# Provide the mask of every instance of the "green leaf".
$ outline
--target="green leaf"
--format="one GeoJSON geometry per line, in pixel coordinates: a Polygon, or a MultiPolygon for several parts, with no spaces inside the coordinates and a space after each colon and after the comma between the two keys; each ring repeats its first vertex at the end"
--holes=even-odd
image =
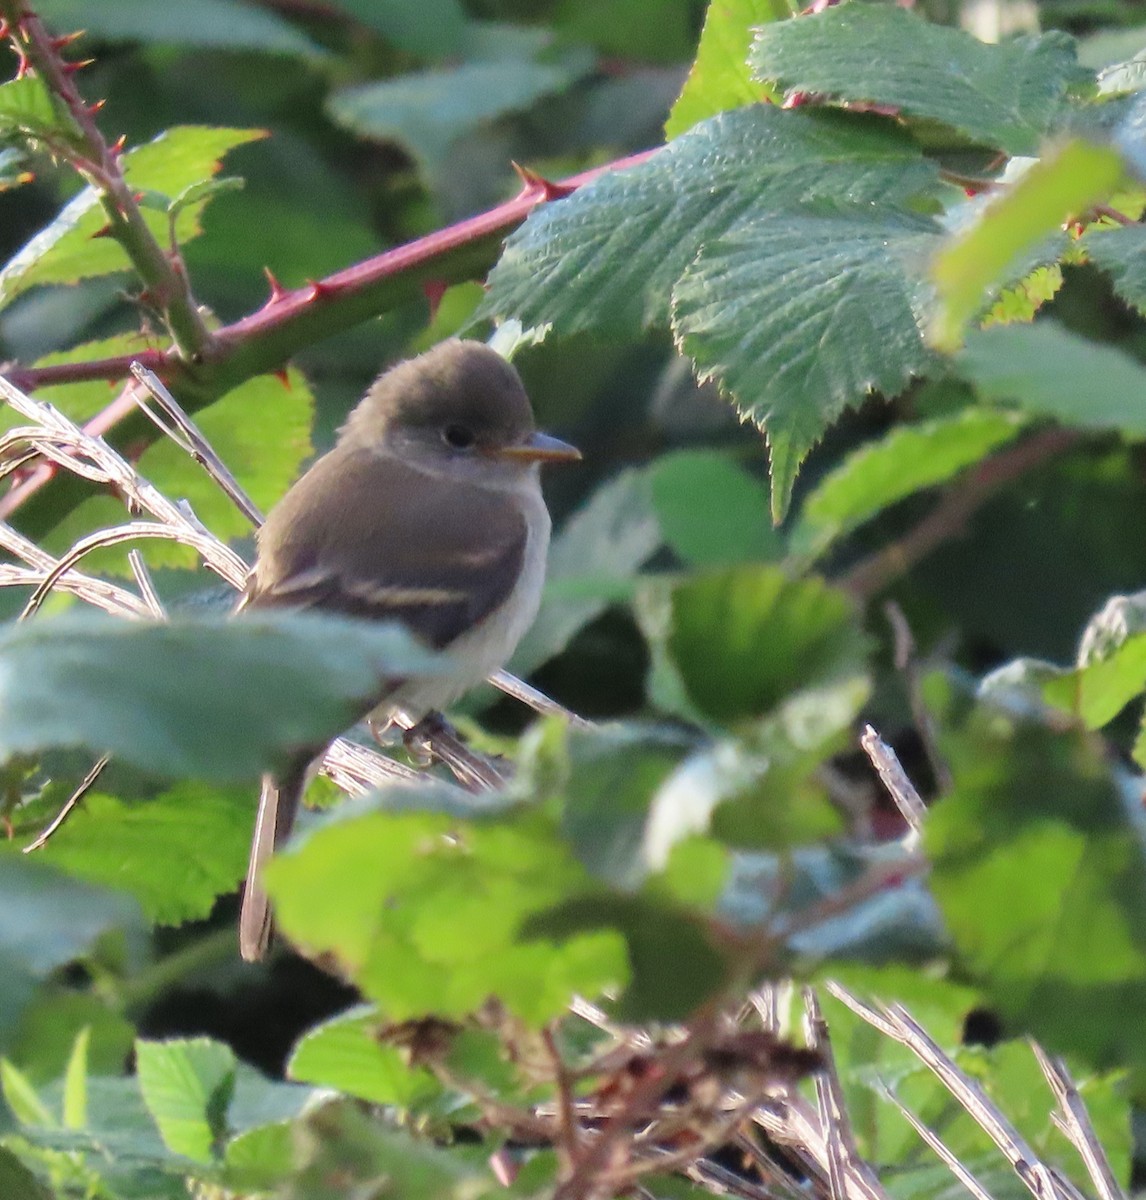
{"type": "Polygon", "coordinates": [[[793,91],[808,92],[850,102],[870,102],[897,109],[906,115],[939,121],[974,141],[1017,155],[1035,154],[1044,135],[1062,120],[1071,89],[1093,78],[1077,64],[1073,39],[1059,31],[988,45],[957,29],[932,24],[900,7],[853,3],[833,7],[801,19],[760,28],[749,60],[757,78],[793,91]]]}
{"type": "Polygon", "coordinates": [[[523,814],[514,819],[463,822],[446,814],[369,812],[346,816],[344,807],[339,816],[275,859],[265,874],[284,933],[307,952],[328,954],[390,1021],[436,1013],[455,1017],[478,1009],[492,994],[523,1020],[537,1024],[560,1013],[575,993],[595,995],[624,983],[627,973],[623,943],[614,932],[593,932],[559,942],[523,934],[528,919],[589,888],[589,878],[540,814],[523,814]]]}
{"type": "Polygon", "coordinates": [[[134,954],[145,929],[137,906],[126,897],[73,880],[53,869],[15,854],[0,860],[0,911],[6,915],[0,926],[0,1042],[10,1039],[38,985],[56,969],[85,955],[102,937],[113,932],[125,935],[134,954]]]}
{"type": "Polygon", "coordinates": [[[228,1046],[206,1039],[159,1041],[138,1040],[136,1044],[137,1072],[144,1100],[168,1149],[199,1163],[210,1163],[219,1156],[226,1129],[226,1114],[234,1090],[236,1063],[234,1055],[228,1046]]]}
{"type": "Polygon", "coordinates": [[[40,1098],[30,1080],[8,1060],[0,1058],[0,1085],[7,1105],[20,1124],[50,1128],[57,1126],[59,1122],[40,1098]]]}
{"type": "Polygon", "coordinates": [[[677,681],[686,706],[684,714],[724,723],[765,715],[794,691],[864,672],[867,646],[848,597],[814,577],[794,581],[777,567],[746,567],[698,575],[666,591],[661,584],[648,585],[639,612],[659,669],[677,681]]]}
{"type": "Polygon", "coordinates": [[[63,746],[82,746],[161,774],[227,781],[251,779],[303,746],[320,746],[366,711],[382,680],[397,670],[404,674],[445,669],[445,663],[416,646],[403,630],[313,614],[250,614],[239,620],[181,617],[169,623],[122,622],[84,614],[17,624],[0,632],[0,752],[4,754],[63,746]]]}
{"type": "Polygon", "coordinates": [[[997,289],[1038,246],[1067,223],[1112,194],[1124,176],[1123,159],[1114,149],[1074,139],[1031,166],[1011,187],[988,203],[972,227],[957,234],[936,258],[933,273],[939,294],[939,306],[931,327],[934,343],[947,350],[957,348],[966,324],[987,305],[997,289]]]}
{"type": "Polygon", "coordinates": [[[287,1069],[289,1077],[298,1081],[337,1090],[375,1104],[393,1105],[405,1109],[420,1105],[438,1094],[441,1087],[427,1069],[407,1065],[399,1048],[379,1040],[378,1031],[385,1023],[372,1006],[359,1006],[309,1030],[295,1048],[287,1069]]]}
{"type": "Polygon", "coordinates": [[[665,541],[681,560],[695,566],[711,566],[778,558],[782,545],[768,518],[767,493],[762,484],[723,453],[711,450],[687,450],[665,455],[652,464],[649,474],[654,507],[665,541]]]}
{"type": "Polygon", "coordinates": [[[1146,690],[1146,634],[1138,633],[1130,636],[1106,657],[1046,682],[1041,690],[1047,702],[1079,717],[1089,729],[1100,729],[1114,719],[1124,707],[1146,690]]]}
{"type": "Polygon", "coordinates": [[[88,1094],[87,1090],[88,1052],[90,1041],[90,1030],[86,1028],[77,1033],[64,1075],[62,1115],[64,1127],[71,1129],[81,1129],[88,1123],[88,1094]]]}
{"type": "Polygon", "coordinates": [[[1063,284],[1062,268],[1058,263],[1037,268],[1017,283],[1002,290],[995,303],[982,319],[981,327],[986,328],[998,324],[1007,324],[1032,321],[1040,309],[1057,295],[1063,284]]]}
{"type": "Polygon", "coordinates": [[[575,55],[566,63],[541,63],[522,60],[465,64],[457,67],[397,76],[385,80],[343,89],[332,95],[327,106],[333,120],[356,133],[379,140],[394,141],[409,150],[424,171],[434,178],[446,167],[451,147],[461,138],[496,118],[526,109],[538,99],[564,91],[591,67],[591,60],[575,55]]]}
{"type": "Polygon", "coordinates": [[[12,1152],[0,1146],[0,1194],[8,1200],[53,1200],[51,1194],[19,1160],[12,1152]]]}
{"type": "Polygon", "coordinates": [[[648,474],[628,469],[597,489],[587,503],[567,520],[550,547],[547,566],[547,585],[539,615],[516,649],[508,668],[524,677],[548,659],[560,653],[579,630],[602,613],[614,601],[630,596],[637,573],[662,544],[662,534],[653,506],[648,474]]]}
{"type": "Polygon", "coordinates": [[[94,8],[84,0],[39,0],[36,11],[57,30],[82,28],[89,34],[110,42],[124,41],[182,45],[205,49],[246,50],[311,59],[328,58],[327,52],[273,12],[233,0],[181,0],[176,4],[153,4],[136,0],[102,0],[94,8]]]}
{"type": "Polygon", "coordinates": [[[27,75],[0,85],[0,137],[10,138],[15,135],[23,135],[51,142],[57,140],[69,141],[77,136],[78,131],[71,117],[37,75],[27,75]]]}
{"type": "Polygon", "coordinates": [[[1146,226],[1136,224],[1113,229],[1104,229],[1092,226],[1082,239],[1082,246],[1091,261],[1110,274],[1116,294],[1140,313],[1146,314],[1146,226]]]}
{"type": "Polygon", "coordinates": [[[894,503],[921,490],[945,482],[1019,434],[1026,423],[1021,416],[967,408],[951,416],[915,425],[897,426],[879,440],[855,450],[821,480],[805,500],[788,542],[794,556],[810,559],[818,558],[831,544],[894,503]]]}
{"type": "MultiPolygon", "coordinates": [[[[0,270],[0,306],[35,285],[67,283],[130,270],[130,262],[119,243],[103,233],[108,221],[93,188],[88,187],[68,203],[52,223],[34,237],[0,270]]],[[[153,191],[173,199],[187,188],[218,173],[223,155],[233,148],[263,136],[262,131],[188,126],[170,128],[151,142],[127,152],[121,160],[126,181],[134,190],[153,191]]],[[[175,236],[181,245],[200,233],[199,217],[210,196],[184,207],[175,219],[175,236]]],[[[159,243],[167,246],[170,236],[167,214],[145,209],[144,218],[159,243]]]]}
{"type": "Polygon", "coordinates": [[[747,64],[747,58],[754,27],[791,17],[792,13],[786,0],[710,0],[695,59],[683,88],[672,109],[665,127],[666,138],[671,139],[685,132],[697,122],[726,110],[775,98],[768,88],[753,80],[747,64]]]}
{"type": "Polygon", "coordinates": [[[1139,1024],[1124,1019],[1146,1001],[1146,883],[1140,839],[1096,746],[1084,737],[1062,736],[1038,726],[1011,726],[996,713],[977,712],[965,731],[945,737],[942,748],[955,780],[951,792],[929,808],[924,841],[932,867],[931,884],[956,947],[961,975],[985,989],[987,1001],[1013,1033],[1028,1032],[1052,1052],[1074,1054],[1094,1065],[1144,1065],[1146,1042],[1139,1024]]]}
{"type": "Polygon", "coordinates": [[[1112,347],[1092,342],[1048,320],[1028,326],[997,327],[971,334],[955,362],[961,375],[969,380],[986,400],[1013,404],[1027,414],[1052,418],[1067,426],[1093,430],[1115,431],[1132,438],[1146,437],[1146,368],[1112,347]]]}
{"type": "Polygon", "coordinates": [[[413,5],[404,0],[338,0],[338,7],[379,33],[395,47],[424,58],[440,58],[462,50],[467,22],[466,14],[459,0],[427,0],[413,5]]]}
{"type": "Polygon", "coordinates": [[[871,390],[892,397],[932,363],[919,331],[931,296],[918,267],[939,234],[934,222],[889,208],[881,210],[856,208],[763,217],[740,225],[720,239],[706,244],[673,292],[673,329],[681,349],[695,361],[701,382],[714,377],[730,393],[740,414],[765,430],[770,450],[773,518],[778,523],[785,515],[799,465],[830,423],[846,408],[858,405],[871,390]]]}
{"type": "Polygon", "coordinates": [[[869,119],[848,119],[832,113],[788,112],[764,105],[729,112],[701,123],[639,166],[608,174],[563,200],[537,207],[507,242],[501,259],[491,274],[484,314],[518,318],[527,327],[551,323],[558,334],[596,329],[615,337],[630,336],[643,326],[667,326],[672,287],[687,272],[699,249],[744,221],[820,198],[860,205],[901,203],[935,184],[936,168],[922,159],[916,146],[896,131],[869,119]]]}
{"type": "Polygon", "coordinates": [[[252,789],[229,792],[189,783],[182,784],[144,802],[88,792],[83,803],[43,850],[42,860],[88,882],[126,890],[138,900],[149,921],[167,926],[208,917],[218,896],[233,891],[245,873],[254,798],[252,789]]]}

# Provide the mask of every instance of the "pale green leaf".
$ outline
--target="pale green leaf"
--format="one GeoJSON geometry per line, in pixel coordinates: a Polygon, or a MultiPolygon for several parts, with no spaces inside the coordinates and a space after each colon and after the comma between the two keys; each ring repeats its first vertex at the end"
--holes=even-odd
{"type": "Polygon", "coordinates": [[[88,1093],[87,1084],[90,1029],[84,1028],[77,1034],[66,1066],[63,1084],[63,1098],[62,1115],[64,1127],[71,1129],[81,1129],[88,1124],[88,1093]]]}
{"type": "Polygon", "coordinates": [[[234,1091],[236,1062],[233,1052],[224,1044],[206,1039],[161,1041],[138,1040],[136,1044],[136,1057],[139,1085],[145,1102],[167,1148],[198,1163],[209,1163],[219,1156],[225,1135],[227,1111],[234,1091]]]}
{"type": "Polygon", "coordinates": [[[769,89],[752,78],[747,61],[754,26],[791,17],[792,11],[786,0],[710,0],[695,59],[683,88],[670,114],[665,127],[666,138],[671,139],[685,132],[699,121],[729,109],[774,98],[769,89]]]}
{"type": "Polygon", "coordinates": [[[931,322],[931,334],[936,344],[948,350],[957,347],[966,324],[988,304],[997,290],[1044,240],[1059,230],[1065,223],[1111,195],[1125,174],[1122,158],[1114,149],[1078,140],[1063,145],[1025,171],[1016,183],[987,205],[971,228],[957,234],[936,258],[933,271],[940,305],[931,322]]]}
{"type": "Polygon", "coordinates": [[[0,85],[0,136],[9,137],[19,134],[51,142],[57,139],[67,141],[76,137],[78,132],[71,118],[57,99],[52,95],[39,77],[30,74],[0,85]]]}
{"type": "Polygon", "coordinates": [[[947,417],[920,424],[894,427],[885,437],[858,448],[823,478],[805,500],[788,542],[794,556],[816,558],[832,543],[894,503],[921,490],[946,481],[1020,433],[1025,423],[1019,415],[968,409],[947,417]]]}

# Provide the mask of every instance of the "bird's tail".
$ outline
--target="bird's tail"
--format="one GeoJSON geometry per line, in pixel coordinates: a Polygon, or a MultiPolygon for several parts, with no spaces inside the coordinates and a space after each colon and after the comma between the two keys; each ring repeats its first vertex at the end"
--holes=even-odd
{"type": "Polygon", "coordinates": [[[280,781],[269,775],[263,777],[239,922],[240,954],[245,961],[256,962],[264,957],[271,941],[273,926],[269,898],[262,884],[263,870],[274,852],[289,836],[306,782],[306,770],[298,770],[280,781]]]}

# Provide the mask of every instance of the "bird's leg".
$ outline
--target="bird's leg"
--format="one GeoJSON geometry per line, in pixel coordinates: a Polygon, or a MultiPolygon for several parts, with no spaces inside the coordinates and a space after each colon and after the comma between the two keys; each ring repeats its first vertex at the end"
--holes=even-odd
{"type": "Polygon", "coordinates": [[[433,711],[404,732],[403,740],[407,750],[416,763],[427,766],[436,760],[446,764],[461,786],[474,793],[498,789],[504,785],[508,776],[490,759],[469,748],[455,728],[438,711],[433,711]]]}
{"type": "Polygon", "coordinates": [[[403,730],[402,735],[403,745],[415,765],[421,768],[429,768],[438,756],[434,749],[434,737],[440,738],[451,729],[442,714],[436,710],[432,710],[413,725],[403,730]]]}

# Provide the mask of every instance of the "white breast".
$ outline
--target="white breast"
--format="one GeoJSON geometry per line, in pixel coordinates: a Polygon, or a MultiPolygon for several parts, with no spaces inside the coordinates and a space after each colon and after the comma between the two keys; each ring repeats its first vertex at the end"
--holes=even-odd
{"type": "Polygon", "coordinates": [[[384,715],[388,719],[398,711],[411,723],[430,711],[443,709],[505,665],[519,642],[536,617],[544,583],[551,524],[536,473],[523,479],[519,494],[523,503],[527,532],[521,572],[514,588],[505,602],[486,617],[479,625],[456,639],[448,648],[448,657],[456,669],[448,675],[408,681],[372,715],[376,719],[384,715]]]}

